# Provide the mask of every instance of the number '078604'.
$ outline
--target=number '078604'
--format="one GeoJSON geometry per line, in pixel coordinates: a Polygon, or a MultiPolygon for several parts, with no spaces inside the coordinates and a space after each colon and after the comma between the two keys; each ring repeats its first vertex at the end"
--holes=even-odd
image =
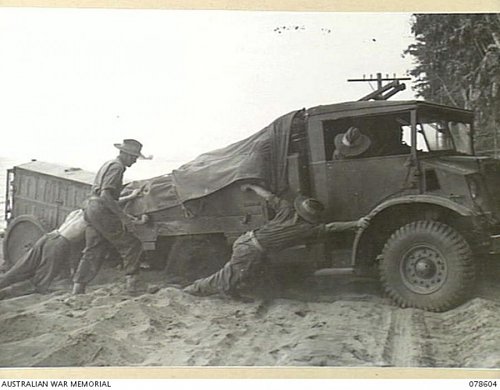
{"type": "Polygon", "coordinates": [[[485,380],[473,380],[469,381],[469,387],[478,388],[484,388],[497,387],[497,381],[495,380],[491,381],[485,380]]]}

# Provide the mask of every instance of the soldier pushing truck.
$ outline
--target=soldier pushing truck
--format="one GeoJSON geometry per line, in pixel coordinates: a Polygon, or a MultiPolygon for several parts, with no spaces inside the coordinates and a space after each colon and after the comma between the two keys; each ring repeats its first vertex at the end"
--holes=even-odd
{"type": "Polygon", "coordinates": [[[140,188],[130,194],[120,197],[123,185],[123,174],[126,168],[134,164],[137,158],[145,158],[141,153],[142,146],[137,140],[128,139],[114,146],[121,151],[116,159],[106,162],[96,175],[90,196],[84,208],[71,212],[60,227],[42,236],[26,254],[14,264],[6,274],[0,277],[0,299],[10,296],[29,294],[34,292],[45,293],[53,280],[69,267],[71,246],[84,238],[86,245],[74,276],[73,294],[84,294],[86,284],[94,278],[102,263],[106,259],[111,244],[119,252],[125,265],[127,288],[128,292],[135,292],[135,279],[139,269],[139,263],[142,247],[140,240],[134,234],[134,225],[145,221],[125,214],[121,208],[123,204],[141,195],[140,188]]]}
{"type": "Polygon", "coordinates": [[[83,210],[79,209],[70,213],[60,227],[42,236],[26,254],[21,258],[4,274],[0,276],[0,299],[34,293],[48,293],[51,282],[65,270],[69,270],[69,259],[72,245],[84,238],[85,229],[88,225],[83,216],[83,210]]]}
{"type": "MultiPolygon", "coordinates": [[[[236,289],[247,269],[264,261],[263,251],[271,268],[282,274],[304,275],[313,273],[344,274],[377,273],[386,294],[399,306],[445,312],[470,298],[483,255],[500,253],[500,161],[474,154],[474,116],[472,111],[418,100],[386,101],[402,86],[393,82],[357,101],[325,105],[290,112],[249,137],[226,147],[204,154],[166,175],[130,183],[120,192],[121,181],[112,179],[110,188],[104,189],[106,174],[98,173],[99,182],[66,179],[77,172],[60,172],[56,168],[33,162],[10,170],[7,217],[9,224],[4,242],[5,253],[12,265],[20,255],[20,250],[42,231],[42,219],[61,215],[79,207],[74,200],[84,187],[87,195],[93,185],[93,196],[87,208],[90,235],[84,257],[74,278],[74,293],[83,292],[103,261],[94,249],[109,241],[126,239],[128,250],[122,250],[129,287],[133,286],[140,256],[154,269],[164,269],[167,261],[180,258],[192,267],[200,267],[200,274],[191,280],[187,292],[200,295],[236,289]],[[290,240],[281,236],[280,223],[292,221],[300,214],[300,204],[320,209],[324,226],[351,226],[321,239],[304,242],[302,234],[290,240]],[[42,177],[55,188],[67,187],[67,198],[48,201],[40,208],[40,197],[33,193],[32,183],[42,177]],[[128,224],[121,213],[145,218],[143,224],[135,224],[133,235],[122,226],[128,224]],[[115,207],[120,196],[133,196],[121,212],[103,208],[107,201],[115,207]],[[345,149],[350,145],[358,145],[354,154],[345,149]],[[187,254],[185,258],[170,252],[175,249],[187,254]],[[231,244],[234,248],[231,260],[226,255],[231,244]],[[109,221],[113,221],[111,230],[101,228],[109,221]],[[281,201],[289,203],[284,209],[278,207],[281,201]],[[287,221],[278,221],[281,211],[287,221]],[[254,183],[265,183],[260,190],[254,183]],[[295,198],[303,200],[293,207],[295,198]],[[202,242],[203,250],[195,249],[202,242]]],[[[141,156],[141,144],[126,140],[119,146],[134,159],[141,156]]],[[[125,162],[113,162],[121,166],[116,172],[125,170],[125,162]]],[[[318,230],[313,223],[307,233],[318,230]]]]}
{"type": "Polygon", "coordinates": [[[90,196],[84,209],[84,215],[88,225],[85,231],[85,248],[74,276],[73,294],[84,294],[86,286],[97,274],[105,258],[110,245],[119,253],[123,261],[126,280],[126,287],[129,292],[136,292],[137,286],[137,278],[140,268],[140,259],[142,252],[142,246],[141,242],[134,233],[134,220],[122,211],[122,205],[142,195],[139,188],[128,195],[120,197],[123,187],[123,175],[126,169],[131,166],[139,159],[146,159],[141,152],[142,144],[135,139],[125,139],[122,144],[113,144],[120,152],[116,158],[107,162],[99,169],[92,187],[90,196]]]}

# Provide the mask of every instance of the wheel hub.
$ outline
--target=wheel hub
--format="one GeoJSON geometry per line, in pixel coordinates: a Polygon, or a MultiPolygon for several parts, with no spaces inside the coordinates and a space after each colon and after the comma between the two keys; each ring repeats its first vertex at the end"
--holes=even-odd
{"type": "Polygon", "coordinates": [[[431,260],[427,258],[425,258],[418,260],[415,264],[415,272],[418,277],[426,279],[432,278],[433,274],[434,276],[436,272],[436,265],[431,260]]]}
{"type": "Polygon", "coordinates": [[[423,294],[430,294],[440,289],[445,282],[447,273],[447,267],[445,257],[434,247],[427,245],[418,245],[406,252],[401,263],[401,274],[403,281],[407,288],[416,293],[423,294]]]}

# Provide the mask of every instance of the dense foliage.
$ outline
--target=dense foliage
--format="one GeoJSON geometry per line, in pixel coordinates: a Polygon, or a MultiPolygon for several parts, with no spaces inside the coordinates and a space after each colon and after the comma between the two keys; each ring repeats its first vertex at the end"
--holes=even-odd
{"type": "Polygon", "coordinates": [[[414,14],[412,29],[416,42],[405,51],[415,58],[415,67],[409,72],[416,80],[415,88],[418,95],[429,101],[472,109],[476,111],[477,125],[476,147],[480,150],[491,149],[496,136],[497,112],[500,107],[500,97],[498,91],[500,84],[500,51],[496,48],[500,46],[500,14],[414,14]]]}

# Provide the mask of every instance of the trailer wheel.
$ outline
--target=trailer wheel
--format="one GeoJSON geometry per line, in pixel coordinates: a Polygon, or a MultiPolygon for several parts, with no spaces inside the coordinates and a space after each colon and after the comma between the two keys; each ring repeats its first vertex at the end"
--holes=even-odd
{"type": "Polygon", "coordinates": [[[414,307],[436,312],[448,310],[462,303],[467,297],[473,287],[475,276],[475,267],[470,246],[459,232],[447,225],[434,221],[418,221],[407,224],[392,234],[384,247],[379,267],[381,280],[386,292],[391,299],[401,307],[414,307]]]}
{"type": "Polygon", "coordinates": [[[46,224],[33,215],[22,215],[17,217],[11,222],[6,230],[3,242],[3,254],[5,263],[9,268],[16,263],[20,257],[26,253],[36,242],[36,241],[48,231],[46,224]]]}

